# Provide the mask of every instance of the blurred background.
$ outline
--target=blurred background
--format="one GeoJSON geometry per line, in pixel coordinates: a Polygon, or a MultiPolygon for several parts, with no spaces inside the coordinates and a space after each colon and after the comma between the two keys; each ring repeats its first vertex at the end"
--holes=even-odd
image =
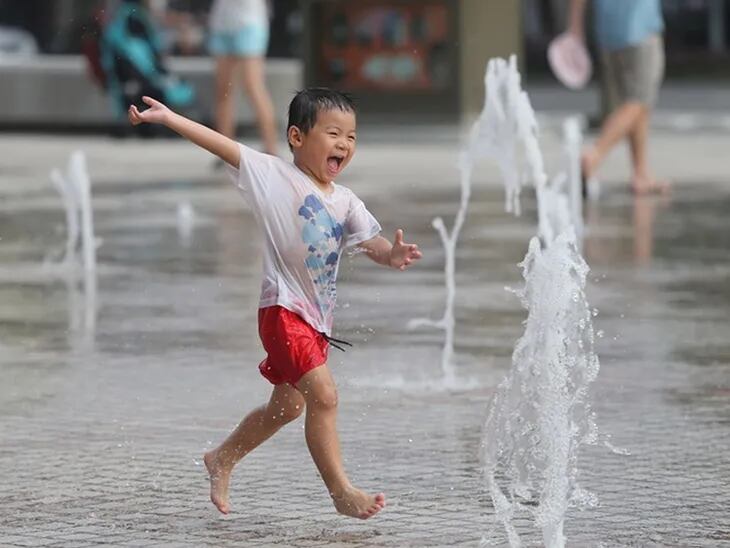
{"type": "MultiPolygon", "coordinates": [[[[266,81],[279,117],[283,116],[292,92],[307,84],[329,85],[355,92],[371,121],[398,116],[404,121],[452,121],[479,111],[483,100],[483,70],[488,58],[517,53],[537,109],[575,110],[576,106],[595,117],[601,115],[600,74],[594,76],[595,84],[579,94],[561,89],[549,71],[545,53],[550,40],[564,30],[568,0],[370,0],[366,2],[333,0],[269,0],[270,38],[267,52],[266,81]]],[[[98,42],[120,0],[0,0],[0,129],[109,130],[124,123],[111,108],[99,77],[98,42]]],[[[725,105],[725,93],[720,91],[730,73],[728,60],[730,9],[726,0],[663,0],[667,70],[663,96],[676,108],[703,108],[725,105]]],[[[171,73],[189,82],[197,94],[190,113],[209,122],[214,108],[214,64],[208,53],[209,17],[212,0],[149,0],[146,4],[158,35],[160,53],[171,73]]],[[[238,99],[237,120],[240,129],[252,126],[255,117],[243,96],[238,99]]]]}

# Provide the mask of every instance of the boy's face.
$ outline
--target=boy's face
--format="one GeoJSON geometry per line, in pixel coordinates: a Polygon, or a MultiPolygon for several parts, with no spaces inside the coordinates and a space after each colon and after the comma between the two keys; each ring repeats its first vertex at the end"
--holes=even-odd
{"type": "Polygon", "coordinates": [[[308,133],[304,134],[296,127],[289,128],[289,141],[292,147],[296,163],[323,184],[327,184],[335,179],[346,167],[354,155],[356,144],[356,117],[353,112],[335,109],[331,110],[319,110],[315,124],[308,133]]]}

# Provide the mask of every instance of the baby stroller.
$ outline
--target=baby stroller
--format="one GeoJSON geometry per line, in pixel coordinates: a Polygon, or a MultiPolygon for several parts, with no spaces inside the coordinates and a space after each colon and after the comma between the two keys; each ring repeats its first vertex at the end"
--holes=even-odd
{"type": "MultiPolygon", "coordinates": [[[[142,108],[141,96],[147,95],[161,101],[176,110],[185,110],[192,106],[195,98],[195,92],[191,85],[169,73],[163,62],[159,35],[147,11],[140,1],[124,0],[106,25],[101,35],[99,51],[100,62],[104,75],[104,86],[111,97],[113,109],[118,116],[125,117],[129,105],[134,104],[142,108]]],[[[142,132],[149,132],[152,126],[141,125],[142,132]]]]}

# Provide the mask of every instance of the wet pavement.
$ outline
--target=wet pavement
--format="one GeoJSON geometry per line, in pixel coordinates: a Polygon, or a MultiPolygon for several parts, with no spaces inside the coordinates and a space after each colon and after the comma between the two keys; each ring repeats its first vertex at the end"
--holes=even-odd
{"type": "MultiPolygon", "coordinates": [[[[346,465],[356,485],[386,492],[390,503],[381,516],[363,523],[336,516],[306,450],[301,419],[251,454],[237,467],[232,484],[233,514],[221,518],[209,502],[202,453],[225,436],[247,410],[267,399],[269,388],[255,368],[262,356],[255,325],[260,263],[256,224],[224,177],[211,171],[207,156],[178,141],[136,142],[21,137],[0,139],[0,289],[0,546],[19,546],[476,546],[491,527],[491,506],[480,474],[479,449],[488,400],[506,370],[525,315],[515,297],[503,288],[520,283],[519,263],[535,230],[534,198],[526,192],[522,218],[507,216],[493,169],[478,174],[467,221],[457,250],[456,369],[465,386],[451,391],[440,385],[441,331],[405,328],[411,317],[440,317],[443,311],[443,249],[429,221],[440,214],[450,227],[459,200],[454,141],[447,136],[439,141],[410,144],[366,141],[342,181],[362,197],[390,236],[398,226],[425,251],[422,263],[407,273],[388,272],[359,256],[348,257],[341,266],[335,335],[356,343],[352,352],[330,354],[340,393],[340,428],[346,465]],[[89,151],[98,249],[98,291],[93,303],[49,261],[64,243],[62,204],[48,183],[48,168],[62,165],[75,146],[89,151]],[[190,231],[178,219],[179,205],[192,204],[195,221],[190,231]]],[[[606,168],[615,179],[586,210],[587,227],[584,254],[592,269],[587,296],[600,313],[595,320],[602,368],[592,394],[603,438],[580,456],[581,485],[599,496],[599,507],[569,513],[565,529],[569,546],[730,546],[730,326],[730,240],[726,221],[730,203],[730,178],[691,179],[709,168],[681,165],[672,196],[635,199],[620,185],[621,159],[606,168]]],[[[665,138],[654,153],[660,161],[679,163],[671,152],[683,145],[699,147],[691,135],[665,138]]],[[[524,521],[518,525],[537,546],[539,538],[524,521]]],[[[706,152],[725,143],[705,134],[706,152]]],[[[496,528],[494,546],[504,542],[496,528]]]]}

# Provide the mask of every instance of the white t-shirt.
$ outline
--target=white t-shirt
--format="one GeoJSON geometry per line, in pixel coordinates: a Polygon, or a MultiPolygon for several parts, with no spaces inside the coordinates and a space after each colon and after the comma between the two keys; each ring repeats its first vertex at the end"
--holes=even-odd
{"type": "Polygon", "coordinates": [[[265,240],[262,285],[259,308],[279,305],[298,314],[316,330],[330,335],[336,298],[336,280],[340,258],[344,249],[368,240],[378,235],[382,228],[358,197],[350,190],[333,182],[331,194],[324,194],[308,176],[292,163],[241,145],[239,170],[229,166],[229,174],[253,211],[265,240]]]}
{"type": "Polygon", "coordinates": [[[211,10],[209,22],[210,29],[215,32],[231,32],[239,30],[244,27],[251,24],[264,25],[269,25],[267,5],[266,0],[215,0],[211,10]]]}

